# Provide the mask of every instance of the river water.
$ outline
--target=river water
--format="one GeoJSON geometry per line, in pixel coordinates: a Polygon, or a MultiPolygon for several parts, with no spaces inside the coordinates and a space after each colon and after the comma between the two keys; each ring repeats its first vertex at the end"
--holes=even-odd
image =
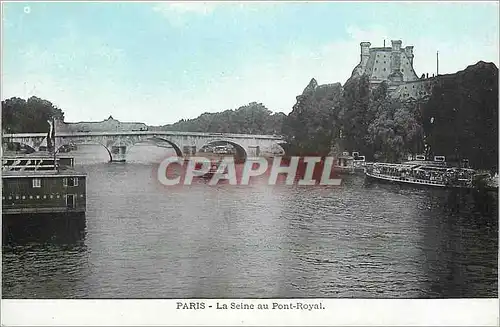
{"type": "Polygon", "coordinates": [[[2,292],[4,298],[365,298],[425,298],[498,297],[498,223],[496,194],[465,194],[442,190],[416,189],[407,186],[367,184],[362,176],[345,177],[341,187],[271,186],[258,182],[249,186],[208,186],[202,181],[193,186],[167,188],[159,185],[155,178],[154,166],[172,150],[146,145],[132,147],[126,164],[107,163],[107,154],[103,148],[82,145],[73,153],[80,168],[88,173],[87,190],[87,212],[77,231],[47,230],[35,237],[27,230],[3,242],[2,292]]]}

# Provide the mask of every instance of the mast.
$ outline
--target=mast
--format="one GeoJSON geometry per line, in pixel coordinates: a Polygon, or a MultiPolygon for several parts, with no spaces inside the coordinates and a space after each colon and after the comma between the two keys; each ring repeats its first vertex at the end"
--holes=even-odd
{"type": "Polygon", "coordinates": [[[439,74],[439,53],[437,50],[436,57],[436,76],[440,75],[439,74]]]}

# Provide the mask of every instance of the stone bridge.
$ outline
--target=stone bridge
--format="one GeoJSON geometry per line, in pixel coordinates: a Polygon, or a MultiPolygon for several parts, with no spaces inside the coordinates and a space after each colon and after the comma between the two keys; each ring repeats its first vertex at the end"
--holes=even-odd
{"type": "MultiPolygon", "coordinates": [[[[62,145],[95,144],[102,145],[107,151],[111,161],[125,162],[128,150],[135,144],[142,142],[169,143],[178,156],[185,158],[195,154],[204,146],[217,142],[225,142],[234,146],[238,157],[243,158],[268,154],[272,155],[283,154],[285,150],[279,145],[285,143],[283,137],[274,135],[261,135],[214,133],[159,131],[138,130],[130,131],[119,130],[115,131],[87,131],[55,132],[55,148],[59,149],[62,145]]],[[[46,145],[48,133],[24,133],[22,134],[3,134],[3,142],[21,143],[38,151],[40,147],[46,145]]]]}

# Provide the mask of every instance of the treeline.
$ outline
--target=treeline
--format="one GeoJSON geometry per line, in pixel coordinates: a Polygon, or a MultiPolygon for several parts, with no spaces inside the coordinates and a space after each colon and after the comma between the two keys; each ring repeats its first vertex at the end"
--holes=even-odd
{"type": "Polygon", "coordinates": [[[418,153],[422,147],[422,132],[418,102],[403,102],[389,97],[387,84],[383,83],[371,92],[367,75],[349,79],[342,89],[340,83],[318,86],[314,78],[309,84],[301,95],[297,98],[297,102],[293,109],[284,122],[283,131],[287,138],[292,154],[302,155],[313,154],[323,156],[333,153],[337,155],[345,151],[358,151],[372,160],[397,161],[407,152],[418,153]]]}
{"type": "Polygon", "coordinates": [[[343,88],[336,84],[318,86],[313,78],[297,101],[292,111],[284,121],[282,130],[288,141],[292,155],[304,155],[311,154],[324,156],[334,153],[358,151],[370,160],[396,162],[406,159],[408,154],[443,155],[452,160],[468,159],[475,168],[498,169],[498,69],[494,64],[481,62],[455,74],[440,76],[428,100],[404,100],[390,97],[386,83],[382,83],[376,88],[370,90],[368,76],[354,77],[348,80],[343,88]]]}
{"type": "Polygon", "coordinates": [[[49,128],[49,125],[47,121],[53,118],[64,120],[64,115],[63,111],[55,106],[49,101],[38,98],[33,96],[26,100],[15,97],[1,101],[2,109],[2,128],[5,133],[29,133],[48,132],[49,128]]]}
{"type": "Polygon", "coordinates": [[[181,120],[173,124],[165,125],[157,127],[151,127],[152,129],[177,131],[196,132],[229,133],[268,134],[277,134],[281,133],[282,122],[286,116],[284,113],[274,113],[268,109],[261,103],[252,102],[235,110],[226,110],[221,112],[211,113],[205,113],[194,119],[181,120]]]}

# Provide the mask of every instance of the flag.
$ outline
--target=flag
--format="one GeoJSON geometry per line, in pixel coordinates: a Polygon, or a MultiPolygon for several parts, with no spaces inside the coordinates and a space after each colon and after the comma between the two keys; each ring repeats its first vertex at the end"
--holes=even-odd
{"type": "Polygon", "coordinates": [[[51,138],[53,126],[52,127],[52,122],[51,120],[47,120],[47,122],[49,125],[49,130],[47,136],[47,142],[46,147],[47,145],[47,151],[50,151],[52,147],[52,142],[51,138]]]}
{"type": "Polygon", "coordinates": [[[49,125],[49,131],[47,137],[47,150],[52,150],[55,146],[55,120],[52,118],[51,120],[47,120],[47,121],[49,125]]]}

